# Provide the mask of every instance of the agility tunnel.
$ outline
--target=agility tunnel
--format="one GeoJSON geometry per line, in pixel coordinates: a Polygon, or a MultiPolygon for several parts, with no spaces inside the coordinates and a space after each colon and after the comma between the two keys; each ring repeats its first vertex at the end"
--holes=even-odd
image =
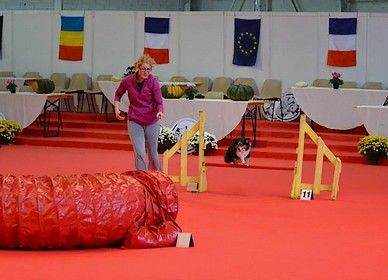
{"type": "Polygon", "coordinates": [[[175,221],[178,211],[178,198],[175,186],[171,179],[163,173],[158,171],[131,171],[123,173],[89,174],[67,176],[59,175],[52,177],[46,176],[36,177],[29,175],[16,176],[8,174],[0,176],[0,248],[15,249],[63,249],[100,247],[133,248],[145,248],[171,246],[175,246],[178,233],[182,231],[175,221]]]}

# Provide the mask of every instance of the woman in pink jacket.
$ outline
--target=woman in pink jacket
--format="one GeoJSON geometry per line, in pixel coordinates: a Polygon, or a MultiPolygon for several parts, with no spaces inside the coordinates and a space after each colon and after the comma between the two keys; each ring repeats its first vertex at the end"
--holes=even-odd
{"type": "Polygon", "coordinates": [[[142,55],[135,63],[135,67],[136,73],[129,75],[123,79],[115,93],[114,105],[116,118],[123,121],[125,117],[120,115],[119,103],[123,94],[128,93],[129,101],[130,102],[127,115],[128,125],[128,132],[134,149],[135,165],[135,170],[161,170],[161,166],[159,156],[157,151],[158,143],[158,139],[160,128],[160,119],[164,118],[163,101],[160,85],[157,79],[150,73],[156,64],[153,58],[148,55],[142,55]],[[146,161],[146,147],[148,155],[148,169],[146,161]]]}

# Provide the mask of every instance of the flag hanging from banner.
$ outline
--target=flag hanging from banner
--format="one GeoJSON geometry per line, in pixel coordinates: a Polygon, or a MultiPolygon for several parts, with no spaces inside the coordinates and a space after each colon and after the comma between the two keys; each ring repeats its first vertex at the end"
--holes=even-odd
{"type": "Polygon", "coordinates": [[[165,64],[169,63],[169,18],[147,17],[145,19],[144,51],[144,54],[148,54],[155,60],[157,64],[165,64]]]}
{"type": "Polygon", "coordinates": [[[0,59],[2,59],[2,39],[3,23],[3,16],[0,16],[0,59]]]}
{"type": "Polygon", "coordinates": [[[233,64],[243,66],[254,66],[256,63],[259,45],[260,29],[261,19],[243,19],[235,18],[234,49],[233,64]]]}
{"type": "Polygon", "coordinates": [[[345,67],[356,66],[356,45],[357,23],[357,18],[329,18],[329,47],[328,54],[327,65],[334,66],[345,67]]]}
{"type": "Polygon", "coordinates": [[[78,61],[82,61],[83,57],[84,32],[84,16],[61,16],[61,28],[59,50],[59,60],[78,61]]]}

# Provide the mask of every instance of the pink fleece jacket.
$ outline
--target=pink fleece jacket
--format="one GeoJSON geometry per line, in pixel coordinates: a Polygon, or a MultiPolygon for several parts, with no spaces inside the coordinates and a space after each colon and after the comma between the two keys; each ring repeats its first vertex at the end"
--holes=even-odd
{"type": "Polygon", "coordinates": [[[155,123],[158,119],[156,115],[159,112],[164,112],[163,105],[163,100],[161,92],[161,88],[157,78],[150,74],[144,82],[141,92],[139,92],[136,79],[136,74],[132,74],[123,79],[115,93],[114,101],[120,101],[124,93],[128,91],[128,95],[130,103],[128,110],[128,120],[135,122],[141,125],[149,125],[155,123]]]}

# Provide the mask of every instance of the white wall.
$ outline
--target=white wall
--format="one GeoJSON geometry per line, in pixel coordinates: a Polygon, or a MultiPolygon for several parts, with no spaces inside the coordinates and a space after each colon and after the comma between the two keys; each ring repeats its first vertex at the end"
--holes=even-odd
{"type": "MultiPolygon", "coordinates": [[[[191,9],[193,11],[254,11],[254,0],[166,0],[162,1],[148,0],[0,0],[0,11],[19,10],[87,10],[94,11],[98,10],[125,11],[188,11],[191,9]]],[[[318,0],[258,0],[260,11],[293,12],[351,12],[375,12],[380,13],[388,11],[388,0],[324,0],[326,1],[318,0]]]]}
{"type": "MultiPolygon", "coordinates": [[[[76,0],[0,0],[0,10],[77,10],[103,10],[126,11],[160,11],[183,10],[185,3],[189,0],[164,0],[162,1],[146,0],[76,0]]],[[[225,0],[230,1],[232,0],[225,0]]]]}
{"type": "Polygon", "coordinates": [[[86,72],[95,77],[99,74],[121,75],[128,65],[132,65],[143,50],[144,16],[170,15],[170,64],[158,65],[154,72],[163,82],[175,75],[183,75],[190,79],[196,76],[208,76],[213,79],[218,76],[241,77],[253,77],[260,88],[266,78],[278,78],[283,80],[284,91],[298,81],[312,82],[316,78],[329,78],[332,71],[339,71],[345,80],[355,80],[360,86],[366,81],[381,81],[388,87],[388,76],[385,69],[388,64],[388,38],[387,33],[388,15],[383,14],[353,13],[348,16],[358,16],[357,53],[358,66],[343,68],[327,67],[326,62],[328,39],[328,13],[265,13],[243,12],[239,13],[229,12],[109,12],[105,11],[93,12],[71,12],[72,14],[85,15],[85,28],[84,61],[78,62],[58,61],[58,47],[60,28],[60,14],[67,16],[70,12],[36,11],[4,12],[3,49],[3,57],[0,63],[0,71],[13,71],[18,77],[29,71],[39,71],[45,78],[53,72],[66,72],[70,77],[73,73],[86,72]],[[252,68],[232,65],[233,53],[234,18],[236,16],[262,16],[260,44],[261,63],[252,68]]]}

